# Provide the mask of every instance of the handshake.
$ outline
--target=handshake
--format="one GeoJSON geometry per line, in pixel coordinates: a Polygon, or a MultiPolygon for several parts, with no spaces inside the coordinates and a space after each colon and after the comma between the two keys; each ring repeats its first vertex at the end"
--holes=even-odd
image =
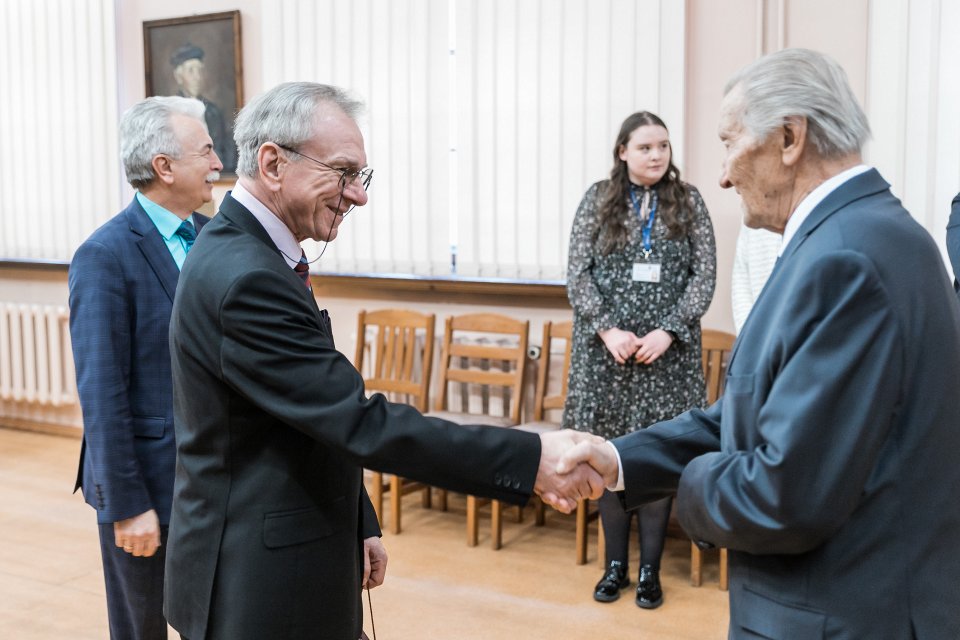
{"type": "Polygon", "coordinates": [[[579,499],[599,498],[605,488],[614,486],[618,483],[619,466],[616,454],[603,438],[574,430],[562,430],[541,435],[541,456],[534,489],[543,502],[564,513],[571,513],[576,507],[579,499]]]}

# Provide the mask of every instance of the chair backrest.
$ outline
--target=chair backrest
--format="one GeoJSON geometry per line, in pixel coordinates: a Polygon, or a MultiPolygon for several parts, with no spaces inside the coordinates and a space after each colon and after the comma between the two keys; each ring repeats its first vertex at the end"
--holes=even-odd
{"type": "Polygon", "coordinates": [[[397,395],[408,396],[404,401],[423,412],[428,410],[429,385],[433,361],[435,326],[435,315],[406,310],[388,309],[368,312],[361,309],[358,315],[357,346],[354,364],[364,377],[365,386],[368,391],[382,392],[392,399],[397,399],[397,395]],[[366,368],[363,361],[369,356],[366,368]]]}
{"type": "Polygon", "coordinates": [[[533,421],[542,421],[546,410],[563,409],[567,392],[572,340],[572,321],[556,322],[546,321],[543,326],[543,338],[534,405],[533,421]],[[552,345],[554,340],[565,340],[565,345],[560,387],[559,393],[547,395],[551,367],[552,345]]]}
{"type": "Polygon", "coordinates": [[[705,328],[702,332],[702,353],[704,373],[707,388],[708,404],[712,404],[722,395],[724,387],[726,370],[730,354],[735,338],[733,334],[705,328]]]}
{"type": "Polygon", "coordinates": [[[435,406],[436,411],[457,410],[448,406],[448,388],[450,382],[505,388],[509,391],[510,408],[506,415],[515,423],[519,423],[523,394],[523,374],[528,342],[529,321],[522,321],[503,315],[488,313],[479,313],[447,317],[442,342],[437,396],[435,406]]]}

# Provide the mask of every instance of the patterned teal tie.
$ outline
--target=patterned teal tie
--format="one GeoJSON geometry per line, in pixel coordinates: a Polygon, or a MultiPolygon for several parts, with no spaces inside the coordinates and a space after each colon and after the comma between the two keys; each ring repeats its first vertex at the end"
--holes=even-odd
{"type": "Polygon", "coordinates": [[[188,220],[184,220],[175,233],[182,238],[184,246],[185,253],[189,252],[195,242],[197,235],[196,231],[192,223],[188,220]]]}

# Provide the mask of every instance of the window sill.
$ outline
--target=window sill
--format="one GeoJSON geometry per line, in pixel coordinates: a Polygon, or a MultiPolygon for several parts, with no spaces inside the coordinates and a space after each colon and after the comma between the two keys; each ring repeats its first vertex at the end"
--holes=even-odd
{"type": "MultiPolygon", "coordinates": [[[[385,294],[395,295],[409,293],[448,298],[457,296],[508,299],[511,305],[527,300],[535,301],[534,306],[562,304],[567,307],[566,284],[560,281],[518,280],[499,278],[431,277],[397,274],[328,273],[315,273],[310,276],[315,292],[351,298],[381,297],[385,294]]],[[[69,262],[49,260],[0,259],[0,270],[11,270],[67,273],[69,262]]]]}

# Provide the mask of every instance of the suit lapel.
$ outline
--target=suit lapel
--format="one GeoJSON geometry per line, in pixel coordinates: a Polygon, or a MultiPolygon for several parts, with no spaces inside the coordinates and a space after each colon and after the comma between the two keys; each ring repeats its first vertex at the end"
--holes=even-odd
{"type": "MultiPolygon", "coordinates": [[[[782,269],[784,265],[812,233],[830,216],[858,199],[888,190],[890,186],[880,175],[876,169],[871,169],[852,178],[833,191],[817,205],[800,227],[778,260],[754,306],[755,308],[771,288],[771,284],[782,269]]],[[[728,366],[732,363],[741,342],[738,336],[731,353],[728,366]]],[[[740,334],[742,336],[747,333],[750,325],[751,313],[740,334]]]]}
{"type": "Polygon", "coordinates": [[[267,232],[254,215],[232,197],[228,191],[220,205],[219,214],[239,228],[257,238],[282,259],[282,254],[267,232]]]}
{"type": "Polygon", "coordinates": [[[159,232],[135,198],[125,211],[131,232],[138,237],[135,241],[145,259],[157,277],[162,287],[172,302],[174,297],[179,274],[179,270],[159,232]]]}
{"type": "Polygon", "coordinates": [[[794,237],[784,251],[780,261],[785,262],[822,223],[832,215],[856,200],[888,190],[890,186],[880,175],[876,169],[871,169],[853,177],[832,192],[817,205],[800,227],[794,237]]]}
{"type": "Polygon", "coordinates": [[[194,212],[193,215],[193,220],[197,234],[198,234],[210,219],[204,215],[194,212]]]}
{"type": "Polygon", "coordinates": [[[219,210],[219,214],[239,228],[259,239],[272,251],[277,255],[283,267],[296,281],[296,285],[310,301],[316,315],[321,324],[327,328],[332,340],[332,330],[329,330],[329,320],[322,315],[312,291],[303,286],[299,276],[288,265],[279,249],[267,232],[254,215],[232,197],[229,191],[225,196],[219,210]]]}
{"type": "MultiPolygon", "coordinates": [[[[754,309],[759,304],[764,295],[771,287],[771,283],[775,278],[779,271],[784,261],[783,256],[777,258],[775,265],[764,286],[753,305],[754,309]]],[[[751,324],[751,319],[756,315],[750,312],[740,332],[735,340],[728,363],[728,369],[733,360],[736,355],[742,341],[741,337],[749,332],[749,328],[751,324]]]]}

